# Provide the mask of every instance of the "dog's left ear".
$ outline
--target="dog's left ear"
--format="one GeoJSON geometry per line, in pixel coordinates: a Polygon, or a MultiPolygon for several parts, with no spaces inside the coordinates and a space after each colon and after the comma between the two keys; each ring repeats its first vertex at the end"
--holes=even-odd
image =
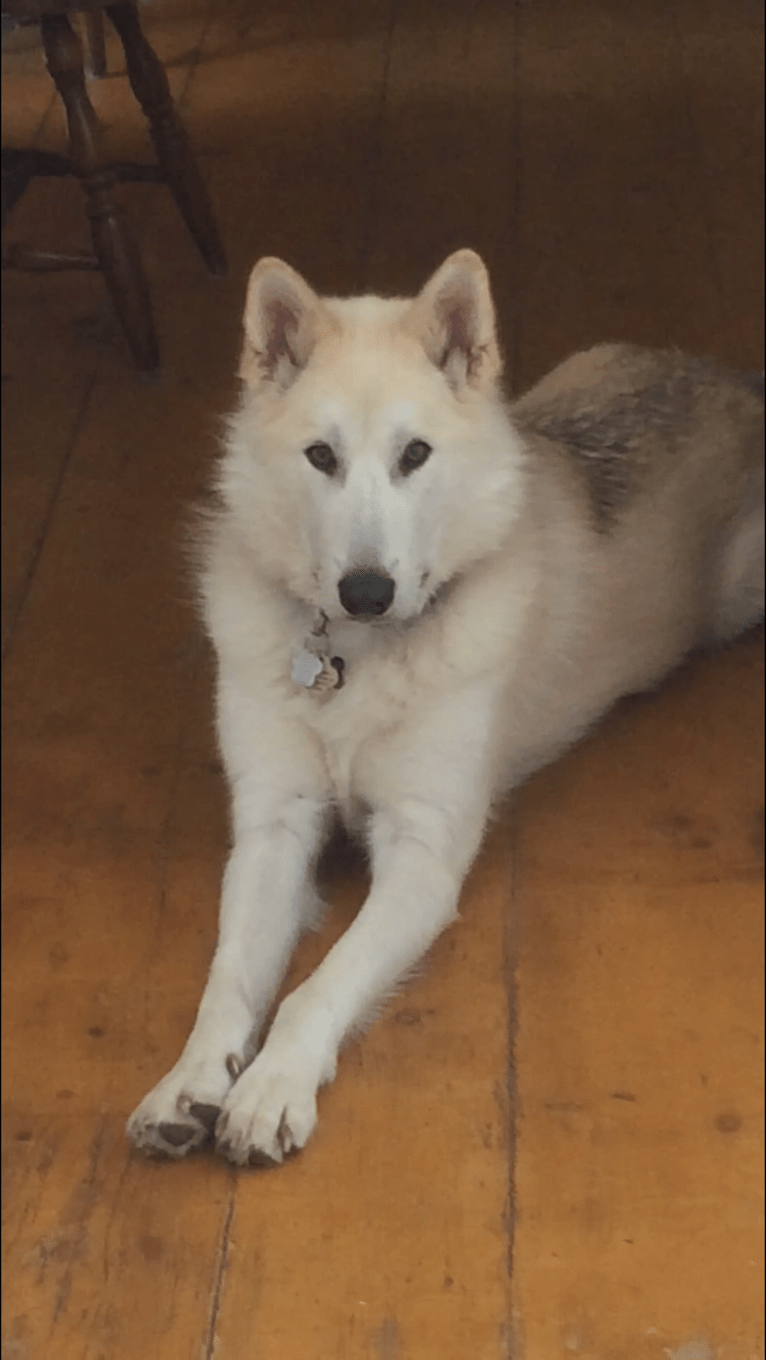
{"type": "Polygon", "coordinates": [[[470,249],[463,249],[449,256],[427,283],[414,301],[405,321],[406,328],[418,337],[432,362],[443,372],[451,387],[457,392],[466,387],[489,392],[501,370],[502,362],[496,335],[495,315],[486,268],[478,255],[470,249]]]}

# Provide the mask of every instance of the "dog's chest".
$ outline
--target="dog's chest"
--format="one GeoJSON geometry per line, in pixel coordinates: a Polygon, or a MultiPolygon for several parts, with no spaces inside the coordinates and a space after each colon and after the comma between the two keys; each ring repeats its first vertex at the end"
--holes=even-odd
{"type": "Polygon", "coordinates": [[[395,725],[405,717],[407,707],[406,650],[399,639],[357,624],[331,626],[328,648],[343,660],[343,683],[340,688],[321,693],[306,692],[301,703],[303,717],[320,741],[333,795],[340,807],[349,811],[369,797],[364,776],[374,755],[375,744],[395,725]]]}

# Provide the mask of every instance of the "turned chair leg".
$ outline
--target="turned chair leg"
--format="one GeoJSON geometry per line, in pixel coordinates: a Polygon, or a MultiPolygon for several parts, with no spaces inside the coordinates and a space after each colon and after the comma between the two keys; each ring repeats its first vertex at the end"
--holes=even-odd
{"type": "Polygon", "coordinates": [[[92,76],[96,78],[102,78],[106,73],[106,67],[107,63],[103,15],[100,10],[83,10],[83,21],[86,43],[87,64],[92,76]]]}
{"type": "Polygon", "coordinates": [[[148,121],[160,168],[186,224],[210,272],[219,276],[226,274],[227,263],[210,202],[182,123],[175,109],[164,68],[143,33],[135,6],[131,0],[106,5],[106,11],[120,38],[125,53],[128,76],[133,91],[148,121]]]}
{"type": "Polygon", "coordinates": [[[86,93],[81,47],[65,14],[44,14],[41,18],[41,30],[47,66],[65,106],[69,139],[69,154],[72,171],[80,180],[85,191],[94,250],[127,341],[139,369],[148,373],[159,368],[159,354],[148,287],[138,249],[122,213],[112,196],[114,172],[110,170],[102,152],[100,132],[95,113],[86,93]]]}

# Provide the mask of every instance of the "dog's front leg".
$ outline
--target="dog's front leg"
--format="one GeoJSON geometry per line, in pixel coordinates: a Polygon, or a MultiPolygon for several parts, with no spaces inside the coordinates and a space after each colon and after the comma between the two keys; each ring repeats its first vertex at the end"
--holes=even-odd
{"type": "Polygon", "coordinates": [[[395,807],[381,808],[373,814],[370,831],[374,882],[361,912],[312,976],[282,1002],[262,1051],[229,1093],[216,1131],[219,1149],[237,1164],[281,1162],[288,1152],[303,1147],[317,1124],[316,1090],[334,1078],[339,1047],[347,1034],[357,1028],[392,991],[455,916],[462,882],[480,843],[489,800],[486,779],[467,776],[465,750],[457,764],[464,779],[456,786],[453,767],[443,771],[454,805],[445,809],[444,800],[430,797],[440,782],[430,751],[430,784],[423,797],[404,794],[395,807]]]}
{"type": "Polygon", "coordinates": [[[128,1136],[141,1148],[178,1158],[210,1138],[226,1094],[251,1055],[246,1051],[261,1026],[281,980],[297,938],[306,925],[312,899],[310,873],[324,818],[322,806],[306,797],[285,800],[281,808],[256,808],[241,789],[235,796],[236,839],[224,877],[217,948],[192,1032],[177,1063],[140,1104],[128,1122],[128,1136]]]}

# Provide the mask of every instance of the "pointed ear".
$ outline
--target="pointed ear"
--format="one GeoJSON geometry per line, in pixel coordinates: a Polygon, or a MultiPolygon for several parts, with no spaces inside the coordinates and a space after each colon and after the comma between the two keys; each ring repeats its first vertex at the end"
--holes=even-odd
{"type": "Polygon", "coordinates": [[[465,249],[451,254],[426,284],[414,302],[405,322],[407,329],[419,339],[432,362],[442,371],[453,390],[458,391],[466,386],[481,391],[489,391],[503,367],[496,335],[495,316],[487,271],[480,257],[473,250],[465,249]]]}
{"type": "Polygon", "coordinates": [[[289,387],[308,362],[317,340],[321,321],[325,313],[320,299],[298,273],[278,258],[265,257],[256,264],[249,279],[244,317],[245,339],[239,367],[239,375],[249,387],[256,389],[268,382],[274,382],[284,390],[289,387]]]}

